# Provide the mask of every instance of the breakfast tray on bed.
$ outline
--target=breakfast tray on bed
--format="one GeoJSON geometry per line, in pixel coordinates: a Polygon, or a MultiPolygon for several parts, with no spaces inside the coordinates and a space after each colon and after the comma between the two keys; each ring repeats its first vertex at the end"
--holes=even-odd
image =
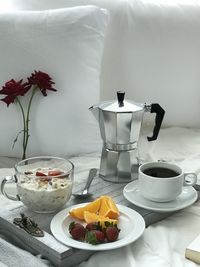
{"type": "MultiPolygon", "coordinates": [[[[0,213],[0,233],[10,238],[13,243],[36,255],[40,254],[52,262],[56,266],[62,267],[63,266],[67,266],[69,267],[78,264],[86,259],[95,252],[93,251],[81,250],[68,247],[57,241],[51,233],[50,228],[50,223],[55,214],[43,214],[35,213],[29,210],[25,206],[20,206],[20,207],[12,209],[6,212],[0,213]],[[44,237],[34,237],[29,234],[25,231],[14,224],[13,223],[13,218],[20,217],[20,213],[25,213],[25,215],[31,217],[37,224],[38,222],[39,227],[45,231],[44,237]]],[[[97,176],[94,179],[89,191],[93,193],[93,199],[98,197],[101,195],[110,195],[114,200],[118,204],[124,205],[129,207],[133,209],[142,215],[144,219],[147,226],[165,218],[171,215],[173,212],[167,213],[159,213],[144,209],[136,206],[130,203],[124,198],[123,193],[123,189],[126,184],[111,183],[103,180],[97,176]]],[[[69,207],[79,203],[83,203],[83,201],[75,199],[72,196],[70,200],[65,207],[69,207]]],[[[85,183],[86,182],[82,182],[75,185],[77,193],[84,187],[85,183]]],[[[85,202],[92,200],[90,199],[86,199],[85,202]]]]}

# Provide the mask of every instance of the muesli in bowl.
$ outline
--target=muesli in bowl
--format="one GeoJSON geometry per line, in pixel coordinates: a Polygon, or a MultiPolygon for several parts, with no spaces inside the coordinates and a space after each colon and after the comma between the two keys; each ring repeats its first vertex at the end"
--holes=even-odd
{"type": "Polygon", "coordinates": [[[73,183],[74,166],[70,161],[62,158],[54,157],[34,157],[22,161],[15,165],[15,175],[12,177],[7,177],[3,180],[1,188],[4,195],[15,200],[21,200],[27,207],[36,212],[45,213],[49,213],[54,212],[58,210],[64,206],[71,196],[73,183]],[[17,191],[18,193],[16,198],[9,196],[5,191],[4,184],[9,180],[17,182],[17,191]]]}

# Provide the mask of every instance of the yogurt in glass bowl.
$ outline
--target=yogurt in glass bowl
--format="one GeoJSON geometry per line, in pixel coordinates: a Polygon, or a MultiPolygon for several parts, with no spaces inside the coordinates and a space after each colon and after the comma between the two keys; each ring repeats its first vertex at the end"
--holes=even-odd
{"type": "Polygon", "coordinates": [[[54,157],[34,157],[19,162],[15,167],[15,174],[13,177],[7,176],[2,182],[1,186],[1,190],[4,195],[10,199],[22,201],[25,206],[36,212],[43,213],[51,213],[56,211],[62,208],[67,202],[70,199],[73,185],[74,167],[73,163],[68,160],[62,158],[54,157]],[[16,183],[17,187],[17,196],[15,197],[7,194],[5,188],[5,184],[8,182],[14,182],[16,183]]]}

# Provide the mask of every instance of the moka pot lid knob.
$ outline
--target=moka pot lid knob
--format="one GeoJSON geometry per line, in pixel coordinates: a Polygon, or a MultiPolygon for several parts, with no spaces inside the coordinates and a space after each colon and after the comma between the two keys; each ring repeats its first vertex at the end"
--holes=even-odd
{"type": "Polygon", "coordinates": [[[144,108],[144,104],[142,103],[137,103],[131,100],[125,100],[125,92],[123,91],[117,91],[117,101],[115,100],[101,102],[98,106],[99,109],[103,111],[107,111],[117,113],[131,113],[143,110],[144,108]]]}

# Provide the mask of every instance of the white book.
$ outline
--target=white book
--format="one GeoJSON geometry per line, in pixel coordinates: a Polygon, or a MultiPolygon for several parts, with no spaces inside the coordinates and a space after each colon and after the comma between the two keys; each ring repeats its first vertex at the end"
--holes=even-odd
{"type": "Polygon", "coordinates": [[[188,246],[186,249],[185,253],[185,257],[190,260],[198,264],[200,264],[200,233],[188,246]]]}

